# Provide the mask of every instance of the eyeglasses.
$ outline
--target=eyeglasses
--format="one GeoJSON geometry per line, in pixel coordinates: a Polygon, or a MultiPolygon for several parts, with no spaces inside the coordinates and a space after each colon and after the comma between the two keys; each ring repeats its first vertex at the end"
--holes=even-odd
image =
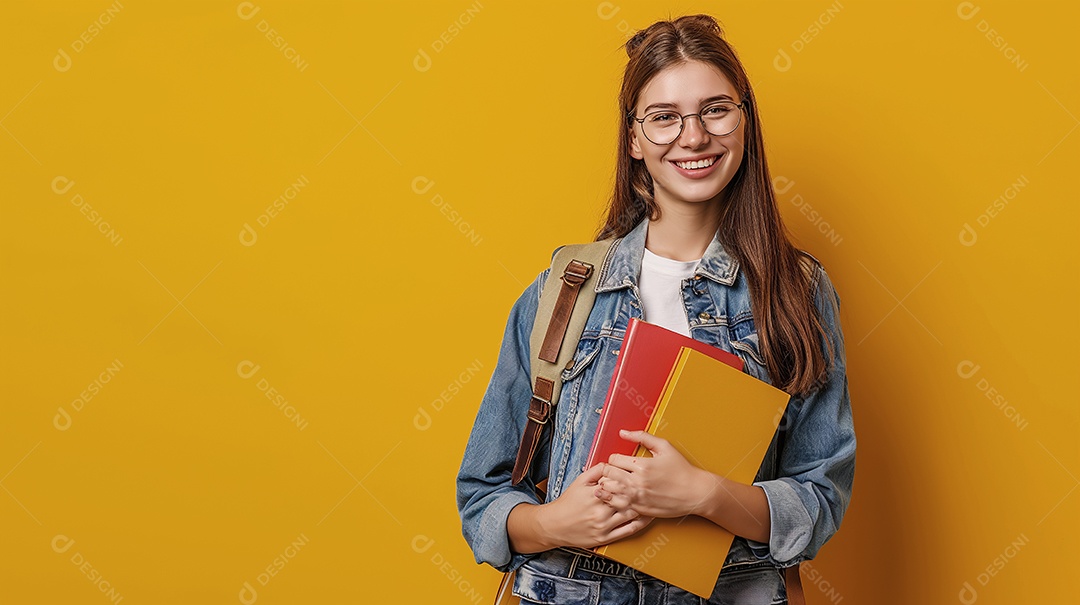
{"type": "Polygon", "coordinates": [[[745,99],[740,103],[725,101],[711,104],[702,109],[700,113],[682,115],[669,110],[660,110],[651,112],[639,119],[630,111],[627,117],[639,123],[646,138],[653,143],[659,145],[667,145],[678,139],[683,129],[685,118],[697,117],[708,134],[715,136],[725,136],[735,131],[740,126],[745,99]]]}

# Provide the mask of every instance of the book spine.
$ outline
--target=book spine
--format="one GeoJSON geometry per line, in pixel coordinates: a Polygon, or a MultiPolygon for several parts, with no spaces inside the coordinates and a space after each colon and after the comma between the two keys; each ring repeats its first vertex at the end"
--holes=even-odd
{"type": "MultiPolygon", "coordinates": [[[[645,431],[655,435],[663,419],[663,416],[675,386],[693,348],[682,346],[666,381],[657,404],[645,431]]],[[[639,444],[635,450],[634,457],[651,457],[651,452],[643,445],[639,444]]]]}
{"type": "Polygon", "coordinates": [[[619,359],[616,364],[607,393],[587,460],[585,469],[590,468],[601,461],[595,459],[598,454],[598,448],[609,417],[609,412],[612,408],[611,403],[616,394],[616,386],[622,374],[626,357],[625,352],[633,340],[636,333],[634,327],[637,323],[631,320],[619,349],[619,359]]]}

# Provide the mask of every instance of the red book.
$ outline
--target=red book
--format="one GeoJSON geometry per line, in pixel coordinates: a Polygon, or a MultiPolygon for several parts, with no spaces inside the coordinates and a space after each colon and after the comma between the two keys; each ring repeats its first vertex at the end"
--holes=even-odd
{"type": "Polygon", "coordinates": [[[619,352],[619,357],[603,407],[586,466],[587,469],[599,462],[606,462],[611,454],[616,453],[633,456],[638,444],[622,439],[619,435],[621,429],[632,431],[646,429],[682,347],[689,347],[742,371],[743,363],[739,356],[654,324],[631,318],[619,352]]]}

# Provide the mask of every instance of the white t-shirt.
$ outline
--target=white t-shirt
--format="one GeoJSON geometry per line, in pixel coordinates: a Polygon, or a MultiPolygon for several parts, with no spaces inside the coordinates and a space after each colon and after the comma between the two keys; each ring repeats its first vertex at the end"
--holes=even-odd
{"type": "Polygon", "coordinates": [[[691,335],[681,290],[681,281],[692,276],[701,259],[686,261],[678,261],[657,255],[645,248],[643,256],[639,285],[644,320],[687,336],[691,335]]]}

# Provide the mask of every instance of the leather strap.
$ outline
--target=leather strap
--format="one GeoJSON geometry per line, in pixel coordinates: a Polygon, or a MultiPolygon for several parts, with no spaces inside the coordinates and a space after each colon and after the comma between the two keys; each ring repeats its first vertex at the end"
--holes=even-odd
{"type": "MultiPolygon", "coordinates": [[[[574,259],[567,264],[561,279],[562,284],[557,297],[538,356],[540,360],[554,364],[558,359],[570,319],[582,285],[593,274],[593,264],[574,259]]],[[[531,465],[543,428],[551,414],[555,380],[536,375],[525,428],[512,475],[512,483],[516,485],[523,479],[531,465]]]]}
{"type": "Polygon", "coordinates": [[[784,574],[788,605],[806,605],[806,602],[801,581],[800,568],[800,564],[784,568],[784,574]]]}
{"type": "Polygon", "coordinates": [[[553,415],[561,389],[563,369],[573,363],[577,346],[597,293],[591,281],[595,267],[606,261],[616,237],[590,243],[562,246],[553,257],[551,267],[541,293],[537,312],[530,338],[530,373],[534,381],[534,385],[526,424],[512,474],[512,483],[517,486],[528,474],[544,429],[553,415]],[[558,289],[554,288],[556,279],[562,282],[558,289]],[[561,276],[557,270],[563,266],[561,276]]]}
{"type": "Polygon", "coordinates": [[[552,363],[556,362],[572,312],[580,290],[579,286],[591,276],[594,265],[574,259],[566,266],[562,279],[562,284],[539,354],[539,359],[552,363]]]}
{"type": "Polygon", "coordinates": [[[515,572],[508,572],[503,574],[495,596],[494,605],[520,605],[520,598],[516,597],[512,592],[515,576],[515,572]]]}
{"type": "Polygon", "coordinates": [[[526,426],[515,462],[512,478],[512,483],[516,485],[523,479],[529,468],[534,457],[541,433],[549,418],[552,409],[551,398],[554,384],[551,380],[538,376],[536,378],[530,403],[526,426]]]}

